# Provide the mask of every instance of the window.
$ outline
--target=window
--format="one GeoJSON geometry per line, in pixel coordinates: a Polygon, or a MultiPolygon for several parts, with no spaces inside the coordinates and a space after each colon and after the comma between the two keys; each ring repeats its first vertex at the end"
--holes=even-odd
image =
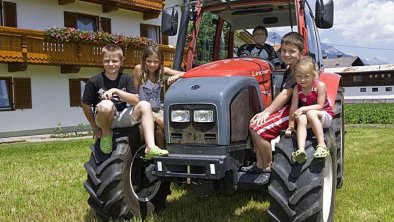
{"type": "Polygon", "coordinates": [[[391,74],[387,74],[387,77],[390,78],[391,78],[391,74]]]}
{"type": "Polygon", "coordinates": [[[64,26],[67,27],[71,27],[86,31],[91,31],[93,32],[102,31],[106,32],[111,33],[111,19],[109,18],[102,17],[91,15],[69,12],[65,11],[64,14],[64,26]]]}
{"type": "Polygon", "coordinates": [[[97,17],[84,15],[77,14],[77,28],[80,30],[87,31],[96,32],[98,31],[97,22],[97,17]]]}
{"type": "Polygon", "coordinates": [[[229,44],[230,32],[231,27],[229,23],[225,21],[223,25],[223,29],[221,33],[220,42],[219,55],[219,60],[224,59],[225,59],[229,58],[228,45],[229,44]]]}
{"type": "Polygon", "coordinates": [[[4,110],[25,109],[32,109],[31,86],[31,82],[30,78],[18,78],[4,77],[0,77],[0,111],[4,110]]]}
{"type": "Polygon", "coordinates": [[[381,74],[381,77],[384,78],[385,76],[385,74],[381,74]]]}
{"type": "Polygon", "coordinates": [[[366,92],[366,88],[360,88],[360,92],[366,92]]]}
{"type": "Polygon", "coordinates": [[[387,92],[392,92],[392,87],[386,87],[385,90],[387,92]]]}
{"type": "Polygon", "coordinates": [[[376,74],[373,76],[376,78],[378,78],[378,75],[376,74]]]}
{"type": "Polygon", "coordinates": [[[147,24],[140,24],[140,36],[142,37],[146,37],[152,39],[155,43],[160,44],[168,45],[168,36],[161,33],[161,31],[160,26],[151,25],[147,24]]]}
{"type": "Polygon", "coordinates": [[[10,2],[8,2],[0,0],[0,20],[1,26],[13,27],[17,27],[17,18],[16,3],[10,2]]]}
{"type": "Polygon", "coordinates": [[[378,92],[378,88],[372,88],[372,92],[378,92]]]}
{"type": "Polygon", "coordinates": [[[0,77],[0,110],[11,109],[12,109],[12,103],[11,82],[11,78],[8,78],[0,77]]]}
{"type": "Polygon", "coordinates": [[[369,75],[369,78],[373,78],[373,75],[369,75]]]}
{"type": "Polygon", "coordinates": [[[356,82],[362,82],[362,75],[354,75],[353,77],[353,81],[356,82]]]}
{"type": "Polygon", "coordinates": [[[70,106],[73,107],[77,107],[81,106],[81,98],[82,98],[86,83],[89,80],[86,78],[82,78],[80,79],[69,79],[69,84],[70,102],[70,106]]]}

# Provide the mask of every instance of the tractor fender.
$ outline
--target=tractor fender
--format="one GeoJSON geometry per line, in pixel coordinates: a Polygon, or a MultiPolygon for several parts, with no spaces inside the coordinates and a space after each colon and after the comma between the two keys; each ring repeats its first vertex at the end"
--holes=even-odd
{"type": "Polygon", "coordinates": [[[337,74],[333,73],[321,72],[319,78],[322,81],[326,84],[327,91],[327,95],[329,100],[332,107],[334,106],[337,95],[338,88],[343,85],[342,84],[341,76],[337,74]]]}

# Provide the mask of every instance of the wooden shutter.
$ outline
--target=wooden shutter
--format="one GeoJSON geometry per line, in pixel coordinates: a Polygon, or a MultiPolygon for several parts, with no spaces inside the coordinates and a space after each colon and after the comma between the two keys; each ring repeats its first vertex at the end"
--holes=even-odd
{"type": "Polygon", "coordinates": [[[72,107],[76,107],[81,106],[81,80],[79,79],[69,79],[69,88],[70,102],[70,106],[72,107]]]}
{"type": "Polygon", "coordinates": [[[140,36],[143,37],[148,37],[148,25],[144,24],[140,24],[140,36]]]}
{"type": "Polygon", "coordinates": [[[71,12],[64,11],[64,26],[66,27],[70,27],[77,28],[77,15],[75,13],[71,12]]]}
{"type": "Polygon", "coordinates": [[[15,109],[31,109],[32,107],[31,87],[31,79],[29,78],[15,78],[13,79],[14,89],[14,101],[15,109]]]}
{"type": "Polygon", "coordinates": [[[5,2],[4,0],[3,4],[4,16],[4,26],[13,27],[17,27],[17,18],[16,3],[10,2],[5,2]]]}
{"type": "Polygon", "coordinates": [[[102,31],[106,32],[111,33],[111,19],[109,18],[101,17],[100,19],[101,23],[101,27],[100,25],[102,31]]]}

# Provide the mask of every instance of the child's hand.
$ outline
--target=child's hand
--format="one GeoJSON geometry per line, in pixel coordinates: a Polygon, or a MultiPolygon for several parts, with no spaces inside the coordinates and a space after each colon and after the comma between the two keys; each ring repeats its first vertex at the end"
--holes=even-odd
{"type": "Polygon", "coordinates": [[[251,124],[255,125],[260,126],[265,123],[265,122],[269,115],[269,114],[270,113],[262,112],[257,114],[250,120],[250,124],[251,124]]]}
{"type": "Polygon", "coordinates": [[[291,135],[294,130],[294,128],[292,127],[288,127],[285,132],[285,136],[287,137],[291,137],[291,135]]]}
{"type": "Polygon", "coordinates": [[[167,81],[168,85],[171,85],[173,83],[182,76],[183,76],[183,73],[180,73],[169,77],[167,81]]]}
{"type": "Polygon", "coordinates": [[[102,133],[101,129],[97,127],[94,129],[93,130],[93,138],[95,142],[101,137],[102,133]]]}
{"type": "Polygon", "coordinates": [[[116,90],[118,90],[114,88],[112,89],[111,89],[102,94],[102,98],[100,99],[105,100],[112,100],[113,95],[116,94],[116,90]]]}
{"type": "Polygon", "coordinates": [[[293,115],[295,117],[293,118],[297,118],[296,119],[304,113],[302,109],[303,108],[300,108],[296,110],[293,115]]]}

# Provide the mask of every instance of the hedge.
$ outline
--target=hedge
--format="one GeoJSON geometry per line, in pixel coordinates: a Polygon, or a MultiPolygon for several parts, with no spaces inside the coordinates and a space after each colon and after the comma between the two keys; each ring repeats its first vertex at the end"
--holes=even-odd
{"type": "Polygon", "coordinates": [[[345,124],[394,124],[394,103],[370,103],[368,104],[345,104],[345,124]]]}

